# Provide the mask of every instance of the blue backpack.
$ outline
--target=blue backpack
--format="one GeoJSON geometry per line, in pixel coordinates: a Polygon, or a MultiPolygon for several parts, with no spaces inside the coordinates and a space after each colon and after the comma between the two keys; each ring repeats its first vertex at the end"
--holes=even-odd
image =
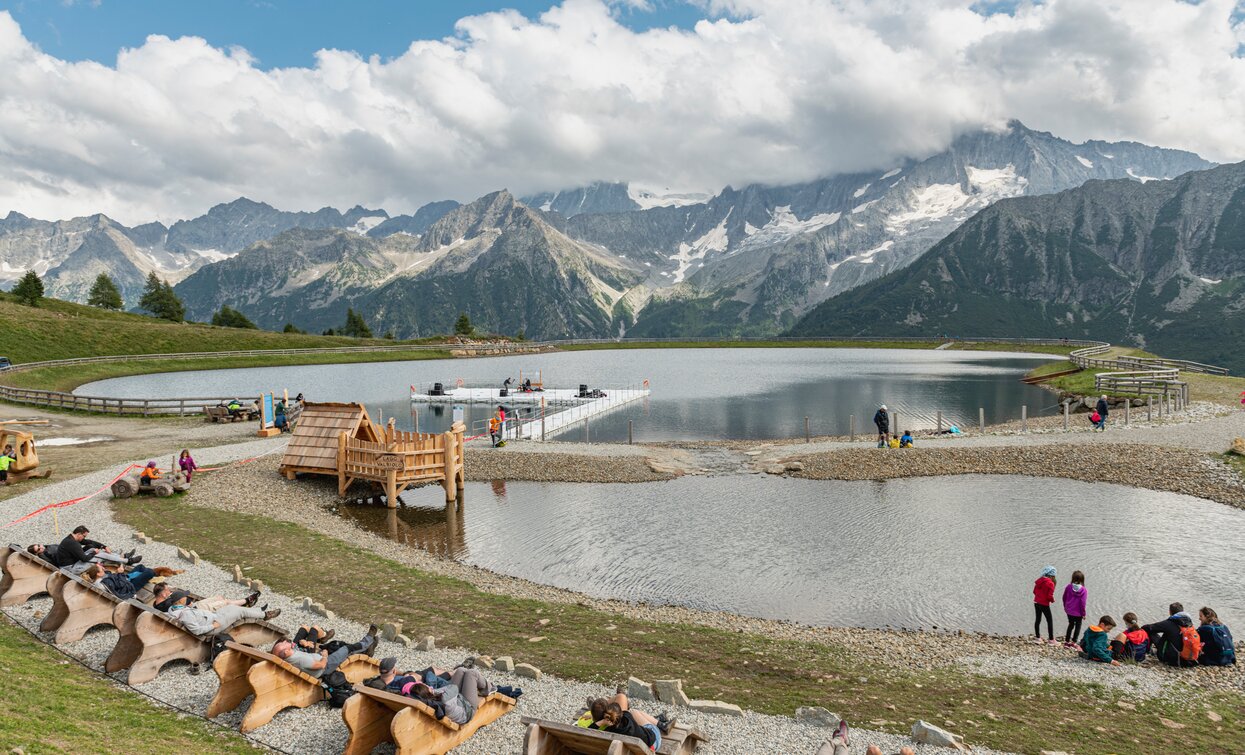
{"type": "MultiPolygon", "coordinates": [[[[1220,624],[1207,624],[1200,628],[1208,630],[1211,638],[1219,652],[1219,665],[1226,666],[1235,664],[1236,660],[1233,638],[1227,626],[1220,624]]],[[[1202,655],[1205,657],[1205,648],[1202,655]]]]}

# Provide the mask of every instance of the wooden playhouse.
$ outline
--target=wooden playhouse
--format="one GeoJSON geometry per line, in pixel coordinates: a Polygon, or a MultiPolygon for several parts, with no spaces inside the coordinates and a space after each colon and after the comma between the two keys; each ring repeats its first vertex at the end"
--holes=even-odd
{"type": "Polygon", "coordinates": [[[463,455],[465,425],[457,422],[445,433],[418,433],[395,430],[393,418],[383,427],[372,421],[363,405],[352,403],[305,403],[279,469],[290,480],[299,473],[337,476],[339,495],[343,496],[354,481],[370,482],[383,488],[388,506],[395,509],[399,494],[413,484],[439,482],[445,490],[447,501],[456,501],[464,479],[463,455]]]}

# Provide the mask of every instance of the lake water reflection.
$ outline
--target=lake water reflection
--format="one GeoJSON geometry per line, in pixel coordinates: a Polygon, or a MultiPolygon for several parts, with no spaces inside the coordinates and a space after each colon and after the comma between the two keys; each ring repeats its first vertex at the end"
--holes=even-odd
{"type": "MultiPolygon", "coordinates": [[[[451,387],[460,377],[468,385],[500,385],[504,378],[542,374],[547,386],[625,387],[649,380],[652,396],[590,423],[592,440],[626,440],[628,419],[633,421],[636,441],[732,438],[759,439],[803,436],[805,415],[809,417],[813,434],[845,434],[854,413],[858,431],[865,432],[879,402],[898,412],[904,428],[933,427],[939,410],[948,424],[975,425],[979,407],[984,408],[988,422],[1019,418],[1022,404],[1032,417],[1053,409],[1053,394],[1018,381],[1025,371],[1051,356],[944,350],[739,348],[735,349],[640,349],[570,352],[493,358],[237,369],[141,375],[100,381],[79,387],[78,393],[128,398],[233,395],[251,397],[268,390],[303,391],[310,400],[364,402],[374,416],[396,417],[401,430],[413,428],[409,388],[415,384],[425,391],[436,381],[451,387]]],[[[418,406],[420,430],[436,432],[449,426],[449,407],[418,406]]],[[[490,407],[468,407],[468,420],[486,418],[490,407]]],[[[564,434],[563,440],[582,440],[583,428],[579,425],[564,434]]]]}
{"type": "MultiPolygon", "coordinates": [[[[866,482],[824,482],[745,475],[682,478],[663,483],[601,485],[526,483],[468,483],[462,504],[446,509],[439,487],[406,492],[408,507],[392,512],[380,506],[342,505],[339,514],[377,533],[425,550],[509,575],[602,597],[675,604],[820,625],[937,627],[1023,634],[1032,626],[1032,582],[1046,563],[1059,567],[1059,594],[1073,569],[1086,572],[1091,617],[1135,611],[1147,621],[1158,620],[1169,601],[1214,607],[1230,626],[1245,626],[1245,594],[1239,583],[1245,567],[1245,512],[1196,498],[1111,485],[1031,477],[965,476],[866,482]]],[[[1056,626],[1062,631],[1063,615],[1056,605],[1056,626]]]]}

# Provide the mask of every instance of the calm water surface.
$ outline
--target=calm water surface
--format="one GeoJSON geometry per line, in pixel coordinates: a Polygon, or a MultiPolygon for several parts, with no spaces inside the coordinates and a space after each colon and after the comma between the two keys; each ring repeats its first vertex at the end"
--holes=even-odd
{"type": "MultiPolygon", "coordinates": [[[[363,401],[374,416],[396,417],[401,428],[412,429],[410,385],[425,391],[436,381],[451,387],[459,377],[468,385],[500,385],[504,378],[542,374],[546,386],[628,387],[649,379],[652,397],[591,421],[592,440],[625,440],[628,420],[634,421],[636,441],[729,438],[777,438],[803,436],[805,415],[809,417],[813,434],[845,434],[854,413],[858,431],[865,432],[878,403],[886,403],[905,428],[933,427],[939,410],[949,424],[976,425],[979,406],[985,409],[988,422],[1018,418],[1024,404],[1032,417],[1053,409],[1053,394],[1018,382],[1023,373],[1051,356],[957,351],[867,349],[641,349],[572,352],[492,358],[236,369],[140,375],[94,382],[77,389],[82,394],[129,398],[234,395],[252,397],[264,391],[288,389],[292,395],[303,391],[311,401],[363,401]]],[[[448,408],[418,405],[420,430],[436,432],[449,426],[448,408]]],[[[487,417],[489,406],[467,407],[469,421],[487,417]]],[[[579,425],[566,433],[563,440],[581,440],[584,430],[579,425]]]]}
{"type": "MultiPolygon", "coordinates": [[[[469,483],[462,504],[447,511],[439,487],[406,492],[408,507],[392,512],[380,506],[342,504],[339,514],[387,537],[498,572],[601,597],[675,604],[820,625],[839,625],[961,628],[1015,634],[1032,631],[1032,582],[1047,562],[1059,569],[1058,596],[1076,568],[1087,574],[1090,618],[1133,610],[1147,622],[1160,619],[1167,604],[1178,599],[1187,607],[1212,606],[1229,625],[1245,632],[1245,595],[1240,575],[1245,572],[1245,512],[1201,499],[1111,485],[1027,477],[969,476],[866,482],[816,481],[739,475],[683,478],[665,483],[599,485],[524,483],[469,483]]],[[[1054,611],[1058,632],[1066,626],[1058,597],[1054,611]]]]}

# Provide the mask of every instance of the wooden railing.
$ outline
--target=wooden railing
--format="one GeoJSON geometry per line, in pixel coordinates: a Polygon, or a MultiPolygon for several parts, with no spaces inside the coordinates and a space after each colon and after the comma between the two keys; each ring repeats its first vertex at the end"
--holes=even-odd
{"type": "Polygon", "coordinates": [[[1121,367],[1133,367],[1139,370],[1150,370],[1158,368],[1169,368],[1191,372],[1205,374],[1226,376],[1230,373],[1227,368],[1185,360],[1144,357],[1131,357],[1121,356],[1116,360],[1121,367]]]}
{"type": "Polygon", "coordinates": [[[205,407],[221,405],[239,396],[220,397],[185,397],[158,399],[135,399],[80,395],[72,393],[18,388],[0,385],[0,400],[12,403],[80,411],[130,416],[193,416],[203,414],[205,407]]]}
{"type": "Polygon", "coordinates": [[[343,431],[338,438],[338,492],[341,497],[355,480],[376,483],[384,487],[388,507],[396,509],[398,496],[411,484],[434,481],[443,484],[448,502],[455,500],[464,478],[464,440],[465,426],[460,422],[454,423],[449,431],[442,433],[417,433],[396,430],[392,417],[385,428],[373,425],[373,431],[382,441],[366,441],[343,431]]]}
{"type": "Polygon", "coordinates": [[[1171,368],[1145,371],[1100,373],[1095,376],[1095,391],[1119,394],[1123,393],[1140,395],[1177,396],[1182,404],[1188,403],[1188,383],[1179,380],[1179,370],[1171,368]]]}

